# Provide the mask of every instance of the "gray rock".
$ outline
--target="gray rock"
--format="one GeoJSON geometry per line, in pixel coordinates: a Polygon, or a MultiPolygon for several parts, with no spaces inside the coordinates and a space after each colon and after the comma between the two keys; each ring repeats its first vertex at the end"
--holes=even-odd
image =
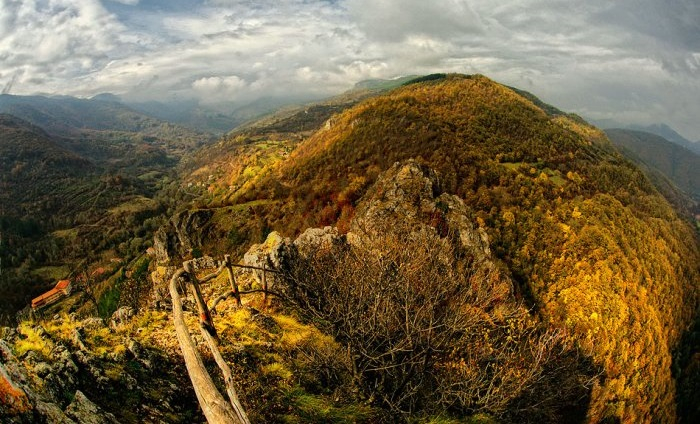
{"type": "Polygon", "coordinates": [[[126,343],[128,351],[133,355],[135,359],[139,361],[146,369],[150,369],[153,367],[151,354],[145,349],[136,340],[129,338],[126,343]]]}
{"type": "MultiPolygon", "coordinates": [[[[243,264],[245,265],[276,270],[280,269],[290,242],[289,239],[285,239],[277,232],[273,231],[267,237],[264,243],[252,245],[244,255],[243,264]]],[[[269,288],[273,288],[277,281],[274,273],[266,273],[266,281],[269,288]]],[[[259,270],[254,270],[253,274],[258,282],[262,284],[262,277],[263,271],[259,270]]]]}
{"type": "Polygon", "coordinates": [[[72,336],[72,340],[75,346],[79,348],[81,350],[87,350],[84,339],[84,335],[82,329],[80,328],[75,328],[73,331],[72,336]]]}
{"type": "Polygon", "coordinates": [[[38,414],[44,418],[45,422],[49,423],[64,424],[74,424],[77,423],[70,418],[63,412],[59,406],[54,403],[47,402],[41,401],[36,402],[35,409],[38,414]]]}
{"type": "Polygon", "coordinates": [[[47,375],[53,371],[52,367],[48,364],[44,362],[39,362],[39,363],[35,365],[33,370],[35,374],[41,378],[43,378],[47,375]]]}
{"type": "Polygon", "coordinates": [[[90,329],[99,328],[105,327],[105,323],[103,319],[98,317],[92,317],[84,319],[80,322],[80,326],[84,328],[90,329]]]}
{"type": "Polygon", "coordinates": [[[110,319],[110,327],[117,328],[125,324],[135,315],[136,311],[132,307],[126,306],[122,306],[113,313],[110,319]]]}
{"type": "Polygon", "coordinates": [[[310,228],[304,231],[293,243],[296,250],[303,258],[319,250],[324,250],[330,248],[335,244],[344,243],[345,241],[345,236],[339,233],[337,229],[333,227],[327,226],[323,228],[310,228]]]}
{"type": "Polygon", "coordinates": [[[202,245],[202,243],[209,235],[210,221],[214,211],[206,209],[190,210],[184,211],[172,217],[165,225],[158,229],[154,237],[154,243],[155,257],[159,263],[164,263],[184,257],[194,248],[202,245]]]}
{"type": "Polygon", "coordinates": [[[65,409],[65,414],[74,420],[79,424],[119,424],[115,416],[102,410],[100,407],[91,401],[79,390],[77,390],[73,400],[69,406],[65,409]]]}

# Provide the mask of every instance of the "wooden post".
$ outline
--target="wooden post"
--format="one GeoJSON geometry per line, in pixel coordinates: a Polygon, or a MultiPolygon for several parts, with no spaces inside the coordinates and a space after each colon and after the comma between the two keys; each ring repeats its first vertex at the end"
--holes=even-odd
{"type": "Polygon", "coordinates": [[[217,337],[216,332],[210,312],[203,298],[198,280],[196,276],[191,262],[184,262],[184,270],[189,274],[189,279],[199,312],[200,320],[201,325],[215,337],[217,337]]]}
{"type": "Polygon", "coordinates": [[[238,308],[242,305],[240,293],[232,269],[230,255],[225,255],[224,258],[225,265],[227,269],[230,283],[231,285],[232,291],[236,300],[238,308]]]}
{"type": "Polygon", "coordinates": [[[268,294],[268,287],[266,277],[266,267],[265,263],[263,263],[262,272],[262,279],[263,291],[263,300],[265,305],[267,306],[268,294]]]}

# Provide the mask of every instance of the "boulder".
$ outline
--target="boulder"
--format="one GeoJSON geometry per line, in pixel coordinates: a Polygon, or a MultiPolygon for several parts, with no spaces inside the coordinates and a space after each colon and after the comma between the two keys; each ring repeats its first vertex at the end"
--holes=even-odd
{"type": "MultiPolygon", "coordinates": [[[[290,242],[289,239],[283,238],[278,232],[274,231],[269,234],[264,242],[260,244],[254,244],[244,255],[242,263],[248,266],[263,267],[274,270],[280,270],[286,254],[290,242]]],[[[277,278],[274,273],[269,273],[265,276],[270,289],[275,285],[277,278]]],[[[252,274],[254,275],[256,280],[261,284],[263,271],[259,270],[255,270],[252,274]]]]}
{"type": "Polygon", "coordinates": [[[132,307],[126,306],[122,306],[113,313],[110,319],[110,327],[114,328],[118,328],[120,326],[125,324],[135,315],[136,311],[132,307]]]}
{"type": "Polygon", "coordinates": [[[318,250],[324,250],[329,248],[336,244],[345,243],[345,236],[339,233],[336,227],[327,226],[323,228],[310,228],[305,231],[294,241],[293,245],[296,250],[302,257],[306,257],[318,250]]]}
{"type": "Polygon", "coordinates": [[[117,419],[111,414],[104,411],[97,405],[91,401],[78,389],[75,393],[74,399],[66,409],[64,413],[79,424],[118,424],[117,419]]]}

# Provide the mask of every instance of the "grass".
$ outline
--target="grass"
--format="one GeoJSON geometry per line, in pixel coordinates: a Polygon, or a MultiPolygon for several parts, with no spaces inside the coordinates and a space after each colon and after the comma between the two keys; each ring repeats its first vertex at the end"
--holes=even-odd
{"type": "Polygon", "coordinates": [[[52,235],[57,238],[63,238],[70,241],[71,240],[75,240],[78,236],[79,232],[77,228],[69,228],[71,229],[58,230],[53,232],[52,235]]]}
{"type": "Polygon", "coordinates": [[[518,171],[521,166],[525,166],[530,165],[524,162],[504,162],[500,164],[502,165],[509,169],[514,171],[518,171]]]}
{"type": "Polygon", "coordinates": [[[30,351],[34,352],[44,359],[49,358],[52,350],[54,346],[52,342],[41,337],[38,333],[35,327],[34,327],[28,322],[22,322],[18,329],[21,336],[15,344],[15,352],[17,356],[22,356],[30,351]]]}
{"type": "Polygon", "coordinates": [[[282,330],[280,342],[285,349],[291,350],[296,348],[303,344],[310,343],[314,345],[322,345],[335,343],[332,337],[322,333],[315,327],[301,323],[294,318],[287,315],[278,314],[273,316],[275,320],[282,330]]]}
{"type": "Polygon", "coordinates": [[[495,424],[498,422],[486,414],[477,414],[472,416],[463,418],[456,418],[444,415],[435,416],[413,421],[414,420],[409,421],[410,423],[433,424],[495,424]]]}
{"type": "Polygon", "coordinates": [[[162,172],[154,170],[155,171],[150,171],[145,173],[138,176],[138,179],[144,181],[150,181],[159,179],[163,174],[162,172]]]}
{"type": "Polygon", "coordinates": [[[293,412],[282,417],[282,422],[291,424],[302,423],[346,423],[369,422],[376,417],[376,413],[374,409],[368,406],[360,404],[340,404],[333,402],[325,396],[314,395],[308,393],[299,387],[295,387],[285,394],[293,412]]]}
{"type": "Polygon", "coordinates": [[[109,209],[109,213],[116,215],[142,212],[144,211],[157,209],[159,203],[154,200],[143,196],[137,196],[113,208],[109,209]]]}
{"type": "Polygon", "coordinates": [[[32,275],[36,276],[43,279],[50,280],[59,280],[63,278],[71,272],[70,268],[66,265],[62,265],[60,266],[47,266],[36,269],[32,271],[32,275]]]}

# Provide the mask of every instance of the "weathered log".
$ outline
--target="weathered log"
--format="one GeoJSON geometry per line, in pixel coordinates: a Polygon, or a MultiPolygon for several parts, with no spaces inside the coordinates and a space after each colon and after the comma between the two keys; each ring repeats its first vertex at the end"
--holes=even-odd
{"type": "Polygon", "coordinates": [[[170,282],[169,289],[172,298],[173,316],[176,333],[190,379],[203,412],[209,424],[249,424],[248,419],[242,420],[229,402],[226,401],[216,387],[211,377],[207,371],[192,339],[183,317],[182,301],[177,289],[177,281],[184,274],[185,270],[181,269],[175,273],[170,282]]]}
{"type": "Polygon", "coordinates": [[[218,347],[218,340],[202,327],[201,332],[204,338],[207,342],[211,352],[217,364],[221,370],[223,375],[227,393],[231,404],[238,418],[241,423],[250,424],[250,422],[238,398],[234,384],[233,375],[230,368],[222,356],[218,347]]]}

